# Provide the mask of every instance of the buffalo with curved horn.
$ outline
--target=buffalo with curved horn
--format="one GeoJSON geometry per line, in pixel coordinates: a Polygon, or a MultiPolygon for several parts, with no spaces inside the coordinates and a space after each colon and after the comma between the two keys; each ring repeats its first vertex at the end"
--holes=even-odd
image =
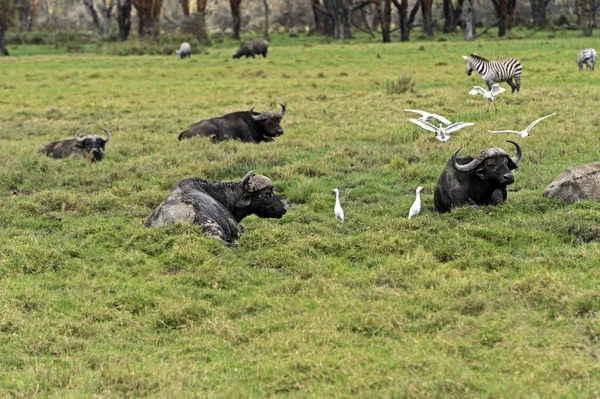
{"type": "Polygon", "coordinates": [[[466,205],[474,206],[483,205],[496,205],[505,203],[507,196],[506,186],[514,182],[514,177],[511,170],[519,170],[517,166],[522,156],[522,151],[518,143],[509,140],[516,148],[516,155],[511,157],[503,150],[499,148],[489,148],[480,152],[475,158],[470,157],[456,158],[461,148],[457,149],[447,163],[439,179],[434,192],[434,207],[440,212],[447,212],[454,207],[466,205]]]}
{"type": "Polygon", "coordinates": [[[42,144],[37,151],[53,158],[70,158],[82,155],[87,156],[89,153],[92,162],[101,161],[104,156],[105,145],[110,139],[110,132],[104,128],[99,128],[106,133],[106,138],[99,135],[89,135],[79,136],[85,129],[81,129],[77,131],[74,138],[42,144]]]}
{"type": "Polygon", "coordinates": [[[285,114],[286,108],[284,104],[280,104],[282,109],[281,111],[268,111],[261,113],[255,112],[253,107],[248,111],[235,112],[216,118],[206,120],[202,120],[192,125],[186,130],[179,135],[179,140],[185,139],[197,136],[209,137],[214,141],[220,141],[232,139],[239,140],[243,142],[251,142],[255,143],[271,141],[276,137],[282,135],[284,132],[280,125],[281,120],[285,114]]]}

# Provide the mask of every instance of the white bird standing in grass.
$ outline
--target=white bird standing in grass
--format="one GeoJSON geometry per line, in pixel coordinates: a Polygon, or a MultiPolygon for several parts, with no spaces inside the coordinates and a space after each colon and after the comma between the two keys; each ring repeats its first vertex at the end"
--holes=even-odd
{"type": "Polygon", "coordinates": [[[538,119],[531,123],[525,130],[521,131],[508,130],[494,131],[489,131],[488,129],[488,132],[493,133],[502,133],[506,132],[519,134],[523,139],[529,135],[529,130],[531,130],[536,124],[542,120],[554,115],[556,114],[554,113],[549,115],[548,115],[538,119]]]}
{"type": "Polygon", "coordinates": [[[424,111],[420,110],[416,110],[404,109],[405,111],[410,112],[420,113],[422,115],[418,120],[425,122],[429,121],[433,122],[436,120],[450,126],[451,122],[449,120],[442,116],[424,111]]]}
{"type": "Polygon", "coordinates": [[[462,128],[473,125],[474,123],[457,122],[449,125],[444,128],[440,122],[439,127],[436,127],[428,122],[410,118],[409,121],[429,131],[436,133],[436,138],[440,141],[444,142],[449,140],[448,134],[452,133],[462,128]]]}
{"type": "Polygon", "coordinates": [[[416,198],[409,211],[408,218],[409,220],[413,217],[419,214],[421,206],[420,193],[423,187],[419,186],[416,190],[416,198]]]}
{"type": "Polygon", "coordinates": [[[489,91],[479,86],[473,86],[473,89],[468,93],[472,95],[482,94],[488,102],[488,110],[489,112],[490,103],[494,104],[496,110],[497,112],[497,108],[495,102],[494,97],[501,93],[502,93],[506,90],[495,83],[489,91]]]}
{"type": "Polygon", "coordinates": [[[334,209],[334,213],[337,219],[341,220],[343,223],[344,219],[344,213],[339,200],[339,191],[336,187],[333,191],[336,195],[336,201],[334,209]]]}

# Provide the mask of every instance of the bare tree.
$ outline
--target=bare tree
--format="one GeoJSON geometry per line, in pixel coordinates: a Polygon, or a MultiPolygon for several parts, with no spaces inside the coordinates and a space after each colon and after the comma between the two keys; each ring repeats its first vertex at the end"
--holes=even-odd
{"type": "Polygon", "coordinates": [[[117,21],[119,29],[119,37],[121,41],[125,41],[128,39],[131,27],[131,13],[132,7],[131,0],[117,0],[117,21]]]}
{"type": "Polygon", "coordinates": [[[148,36],[155,37],[159,35],[159,29],[158,25],[160,18],[161,9],[163,0],[131,0],[132,4],[136,9],[138,16],[138,33],[140,37],[148,36]]]}
{"type": "Polygon", "coordinates": [[[444,33],[452,33],[456,30],[456,26],[457,26],[461,18],[464,4],[464,0],[458,0],[456,7],[453,5],[452,0],[443,0],[443,7],[445,22],[444,29],[444,33]]]}
{"type": "Polygon", "coordinates": [[[240,5],[242,0],[230,0],[230,4],[233,22],[233,38],[236,40],[240,40],[241,15],[241,7],[240,5]]]}
{"type": "Polygon", "coordinates": [[[97,12],[94,6],[94,4],[93,0],[83,0],[84,5],[90,14],[91,15],[94,26],[98,34],[101,35],[103,31],[100,25],[100,20],[97,12]]]}
{"type": "MultiPolygon", "coordinates": [[[[507,32],[511,30],[514,26],[514,21],[516,6],[516,0],[491,0],[495,9],[497,16],[499,20],[499,29],[498,36],[500,37],[505,36],[507,32]]],[[[589,0],[583,0],[586,1],[591,1],[589,0]]]]}
{"type": "Polygon", "coordinates": [[[103,19],[102,34],[103,36],[108,34],[110,30],[110,22],[113,10],[115,5],[113,1],[109,0],[105,0],[101,3],[100,10],[101,15],[102,13],[103,19]]]}
{"type": "Polygon", "coordinates": [[[413,7],[409,15],[408,12],[408,0],[402,0],[402,3],[399,3],[398,0],[393,0],[394,4],[398,10],[400,22],[401,41],[410,41],[410,32],[412,29],[415,18],[421,4],[421,0],[417,0],[413,6],[413,7]]]}
{"type": "Polygon", "coordinates": [[[580,19],[584,36],[591,36],[594,25],[594,14],[596,10],[593,0],[577,0],[576,7],[579,19],[580,19]]]}
{"type": "Polygon", "coordinates": [[[423,24],[423,30],[425,34],[429,36],[433,36],[432,10],[433,0],[421,0],[421,8],[423,24]]]}
{"type": "Polygon", "coordinates": [[[465,19],[465,31],[466,41],[471,42],[474,37],[474,16],[475,12],[474,5],[474,0],[468,0],[468,2],[465,19]]]}
{"type": "Polygon", "coordinates": [[[546,16],[547,8],[549,4],[550,0],[531,0],[532,17],[534,25],[537,27],[542,28],[547,25],[546,16]]]}
{"type": "Polygon", "coordinates": [[[374,0],[379,18],[381,22],[382,38],[382,43],[387,43],[391,42],[391,4],[392,0],[384,0],[383,8],[380,0],[374,0]]]}

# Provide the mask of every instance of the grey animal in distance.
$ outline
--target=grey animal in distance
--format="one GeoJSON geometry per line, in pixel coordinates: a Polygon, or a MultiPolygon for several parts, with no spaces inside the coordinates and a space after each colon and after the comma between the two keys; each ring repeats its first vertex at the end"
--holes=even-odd
{"type": "Polygon", "coordinates": [[[179,49],[176,50],[176,52],[177,58],[182,59],[188,57],[192,58],[191,57],[191,45],[187,42],[182,42],[180,45],[179,49]]]}
{"type": "Polygon", "coordinates": [[[209,181],[198,178],[186,178],[177,183],[168,197],[154,210],[145,223],[145,227],[160,227],[179,222],[188,223],[201,226],[203,233],[222,242],[227,245],[232,245],[244,230],[239,223],[247,216],[254,214],[261,218],[282,218],[286,213],[286,207],[282,200],[274,195],[272,183],[270,179],[262,175],[255,175],[251,170],[238,182],[221,182],[209,181]]]}
{"type": "Polygon", "coordinates": [[[520,62],[513,58],[508,58],[501,60],[488,60],[475,54],[468,56],[462,56],[466,63],[466,73],[470,76],[473,70],[477,71],[487,85],[490,91],[494,83],[505,82],[511,87],[513,93],[520,91],[521,81],[522,66],[520,62]]]}
{"type": "Polygon", "coordinates": [[[506,186],[514,182],[514,176],[511,171],[518,169],[517,165],[521,159],[522,151],[517,142],[508,141],[516,147],[516,155],[511,157],[503,150],[499,148],[489,148],[480,152],[475,158],[470,157],[456,158],[461,148],[457,149],[447,163],[437,183],[434,193],[434,205],[436,210],[443,213],[450,211],[452,207],[465,206],[476,207],[480,205],[496,205],[505,204],[507,197],[507,191],[506,186]]]}
{"type": "Polygon", "coordinates": [[[577,61],[578,69],[580,71],[582,71],[584,63],[586,66],[586,70],[594,71],[597,58],[597,52],[592,48],[585,48],[579,53],[577,61]]]}
{"type": "Polygon", "coordinates": [[[91,155],[91,162],[101,161],[104,156],[105,145],[110,139],[110,132],[104,128],[99,128],[106,133],[106,138],[98,135],[91,135],[79,136],[84,129],[77,130],[74,139],[69,139],[45,143],[38,148],[38,152],[50,157],[57,159],[91,155]]]}
{"type": "Polygon", "coordinates": [[[242,57],[242,56],[255,58],[255,55],[261,55],[266,58],[268,50],[269,42],[263,39],[258,39],[248,39],[243,42],[242,43],[237,51],[233,53],[232,58],[237,59],[242,57]]]}
{"type": "Polygon", "coordinates": [[[180,133],[179,140],[187,139],[198,136],[209,137],[214,141],[220,141],[234,139],[244,142],[252,142],[257,143],[262,142],[273,141],[275,137],[281,136],[284,132],[280,125],[281,120],[285,114],[286,109],[285,105],[281,104],[282,111],[269,111],[261,113],[254,112],[254,106],[248,111],[235,112],[219,117],[200,121],[192,125],[186,130],[180,133]]]}

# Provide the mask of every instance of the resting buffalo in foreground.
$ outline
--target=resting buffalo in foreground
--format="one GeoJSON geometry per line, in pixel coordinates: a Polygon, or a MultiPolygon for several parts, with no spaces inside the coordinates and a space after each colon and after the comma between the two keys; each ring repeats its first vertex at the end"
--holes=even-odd
{"type": "Polygon", "coordinates": [[[102,161],[104,154],[105,144],[110,140],[110,132],[103,128],[99,128],[106,133],[106,138],[98,135],[92,135],[78,136],[84,129],[77,131],[74,138],[65,140],[46,143],[42,144],[37,151],[53,158],[70,158],[78,156],[91,154],[91,162],[102,161]]]}
{"type": "Polygon", "coordinates": [[[271,141],[276,137],[282,135],[284,132],[280,125],[281,120],[285,113],[286,109],[284,105],[280,104],[282,108],[282,112],[276,111],[271,111],[260,113],[254,112],[254,106],[248,111],[236,112],[225,115],[221,117],[200,121],[192,125],[186,130],[179,135],[179,140],[199,136],[210,137],[214,141],[221,141],[231,139],[235,139],[245,142],[252,142],[256,143],[264,141],[271,141]]]}
{"type": "Polygon", "coordinates": [[[172,224],[178,221],[185,222],[201,226],[204,233],[230,246],[243,230],[239,223],[244,217],[254,214],[261,218],[281,218],[286,212],[285,206],[281,199],[273,195],[273,187],[270,179],[262,175],[256,175],[251,171],[244,176],[240,182],[227,182],[223,183],[205,180],[198,178],[189,178],[182,180],[176,184],[172,192],[167,198],[149,217],[145,223],[146,227],[159,227],[172,224]]]}
{"type": "Polygon", "coordinates": [[[233,54],[232,58],[237,59],[242,57],[242,56],[255,58],[255,55],[262,54],[264,58],[266,58],[269,44],[269,42],[263,39],[247,39],[242,43],[237,51],[233,54]]]}
{"type": "Polygon", "coordinates": [[[512,158],[503,150],[499,148],[489,148],[479,153],[475,159],[471,157],[460,158],[456,157],[461,148],[455,151],[452,157],[448,162],[439,179],[434,192],[434,207],[440,212],[447,212],[453,207],[467,205],[471,206],[484,205],[496,205],[505,203],[507,196],[506,185],[514,183],[514,177],[510,170],[518,170],[517,165],[521,158],[522,152],[520,147],[516,142],[508,141],[516,147],[516,155],[512,158]]]}

